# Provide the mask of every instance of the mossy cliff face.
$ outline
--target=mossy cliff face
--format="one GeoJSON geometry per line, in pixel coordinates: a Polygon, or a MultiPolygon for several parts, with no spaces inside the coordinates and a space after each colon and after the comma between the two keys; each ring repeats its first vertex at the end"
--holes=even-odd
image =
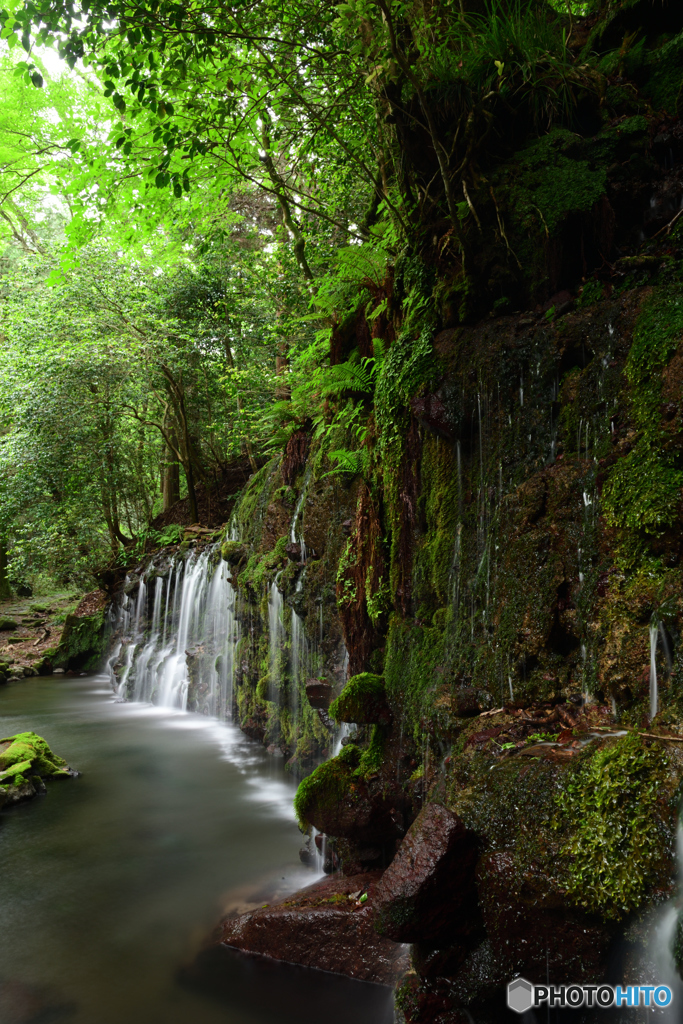
{"type": "Polygon", "coordinates": [[[237,610],[242,636],[235,658],[235,709],[242,728],[274,750],[278,749],[288,758],[288,766],[295,774],[304,775],[331,752],[334,735],[333,724],[324,712],[313,709],[306,698],[305,687],[308,679],[328,684],[333,696],[341,690],[347,674],[347,656],[336,600],[336,577],[356,506],[360,483],[328,475],[329,464],[317,444],[305,445],[308,459],[295,464],[285,456],[271,459],[249,482],[236,507],[231,526],[232,534],[222,544],[222,556],[229,563],[237,593],[237,610]]]}
{"type": "MultiPolygon", "coordinates": [[[[298,720],[292,716],[293,608],[315,655],[311,675],[329,683],[332,715],[353,727],[342,750],[302,781],[295,801],[300,822],[325,832],[344,871],[400,865],[402,842],[419,851],[431,842],[421,831],[431,805],[442,807],[468,856],[451,864],[469,895],[451,897],[472,919],[437,940],[419,931],[420,910],[411,920],[414,968],[401,991],[401,1014],[413,1024],[465,1020],[472,1007],[483,1021],[500,1019],[502,986],[516,970],[541,981],[550,969],[557,981],[602,979],[611,949],[628,934],[633,951],[648,911],[673,893],[675,829],[681,793],[683,718],[683,549],[683,254],[676,215],[683,192],[683,131],[673,73],[683,17],[674,7],[666,40],[649,24],[640,51],[628,41],[582,125],[523,140],[486,171],[462,215],[466,236],[477,237],[465,276],[442,234],[396,256],[379,295],[367,297],[332,332],[331,361],[377,357],[372,392],[364,400],[365,436],[355,462],[363,475],[334,471],[330,444],[316,441],[274,459],[250,480],[236,512],[236,532],[223,547],[240,592],[243,629],[237,703],[243,728],[284,750],[302,775],[331,750],[331,732],[302,696],[298,720]],[[286,613],[274,622],[273,584],[286,613]]],[[[598,47],[655,8],[644,2],[626,3],[577,29],[585,45],[598,47]]],[[[431,880],[409,879],[414,897],[388,885],[383,921],[396,922],[406,907],[426,906],[431,880]]]]}
{"type": "MultiPolygon", "coordinates": [[[[500,1019],[503,986],[516,971],[542,982],[548,969],[558,981],[604,979],[610,954],[629,935],[630,971],[640,970],[648,912],[673,894],[675,833],[683,771],[680,745],[664,735],[683,736],[681,627],[683,623],[681,545],[683,305],[677,247],[653,259],[625,263],[612,282],[595,279],[557,304],[513,316],[492,316],[473,326],[439,327],[413,335],[413,377],[385,357],[375,395],[378,426],[371,455],[374,476],[357,493],[366,533],[357,514],[337,575],[337,602],[349,655],[359,679],[382,679],[389,713],[384,726],[357,725],[354,747],[304,780],[296,801],[300,818],[329,834],[341,859],[355,869],[389,863],[424,801],[436,801],[461,821],[478,852],[462,881],[478,895],[469,927],[453,941],[414,940],[413,968],[400,992],[401,1012],[409,1022],[455,1021],[475,1010],[485,1019],[500,1019]],[[347,622],[346,609],[352,604],[372,630],[347,622]],[[378,790],[360,767],[371,750],[378,790]],[[397,811],[391,836],[386,811],[397,811]],[[371,616],[379,592],[381,613],[371,616]],[[389,398],[387,378],[396,371],[389,398]]],[[[363,685],[351,682],[331,709],[344,721],[363,685]]],[[[355,722],[377,722],[360,709],[355,722]]]]}

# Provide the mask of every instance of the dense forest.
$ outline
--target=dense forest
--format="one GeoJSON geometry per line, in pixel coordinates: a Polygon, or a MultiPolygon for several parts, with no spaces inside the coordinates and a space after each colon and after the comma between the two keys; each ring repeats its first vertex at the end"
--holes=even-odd
{"type": "MultiPolygon", "coordinates": [[[[84,584],[109,557],[122,561],[161,538],[153,523],[180,497],[188,497],[188,523],[198,519],[198,495],[219,494],[229,466],[242,459],[255,467],[301,429],[321,442],[335,472],[352,473],[365,461],[370,476],[376,443],[388,449],[399,408],[427,375],[426,332],[521,308],[569,287],[596,294],[619,231],[622,246],[638,227],[604,202],[607,167],[643,152],[646,108],[678,103],[674,10],[653,8],[658,70],[650,75],[652,36],[629,29],[639,5],[606,5],[599,22],[562,0],[555,4],[442,5],[420,10],[408,6],[240,5],[234,8],[115,5],[75,13],[68,5],[25,6],[2,14],[3,397],[2,518],[10,581],[71,580],[84,584]],[[579,256],[566,223],[569,214],[591,219],[579,256]],[[642,97],[623,81],[627,67],[647,82],[642,97]],[[365,320],[353,334],[352,317],[365,320]]],[[[609,182],[628,207],[623,181],[609,182]]]]}
{"type": "MultiPolygon", "coordinates": [[[[40,666],[92,670],[116,642],[111,675],[122,699],[182,695],[184,709],[230,718],[286,762],[300,784],[294,805],[312,857],[316,830],[325,835],[325,870],[373,879],[366,951],[357,962],[314,962],[367,980],[399,982],[398,1013],[410,1024],[500,1021],[502,987],[517,973],[535,980],[604,981],[618,953],[625,977],[643,953],[646,915],[672,896],[683,749],[683,548],[683,7],[675,0],[351,0],[347,2],[166,0],[31,0],[0,11],[0,332],[0,588],[4,593],[92,592],[40,666]],[[160,649],[184,574],[196,589],[195,633],[182,633],[182,676],[162,675],[160,649]],[[383,944],[412,943],[411,966],[396,965],[383,944]]],[[[271,945],[228,922],[224,942],[307,964],[273,918],[271,945]]],[[[675,919],[671,954],[680,966],[682,925],[675,919]]]]}

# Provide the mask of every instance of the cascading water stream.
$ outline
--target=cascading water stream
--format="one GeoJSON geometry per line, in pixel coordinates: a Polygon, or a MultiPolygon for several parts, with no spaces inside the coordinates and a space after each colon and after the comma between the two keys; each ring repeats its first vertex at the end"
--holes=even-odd
{"type": "Polygon", "coordinates": [[[120,697],[167,707],[196,710],[221,718],[231,718],[235,647],[239,639],[239,627],[235,612],[235,591],[230,583],[227,563],[216,559],[216,548],[157,569],[151,563],[140,581],[134,615],[131,621],[129,596],[124,594],[114,619],[114,630],[120,636],[109,660],[110,671],[114,682],[114,666],[119,662],[118,680],[113,683],[120,697]]]}
{"type": "Polygon", "coordinates": [[[677,883],[678,895],[658,911],[655,918],[648,950],[648,961],[654,971],[651,983],[658,985],[667,985],[672,989],[673,997],[670,1008],[658,1012],[657,1019],[676,1024],[680,1021],[680,1007],[683,1000],[683,983],[678,971],[674,954],[681,915],[681,896],[683,892],[683,825],[679,818],[676,843],[677,883]]]}
{"type": "Polygon", "coordinates": [[[269,700],[276,703],[281,676],[281,652],[284,635],[284,625],[282,620],[283,598],[277,584],[279,575],[271,585],[268,600],[269,650],[269,700]]]}
{"type": "Polygon", "coordinates": [[[294,545],[299,545],[300,549],[300,563],[305,564],[307,555],[305,542],[303,533],[303,529],[298,529],[300,516],[307,493],[312,470],[312,462],[307,468],[302,487],[291,522],[290,533],[290,542],[294,545]]]}

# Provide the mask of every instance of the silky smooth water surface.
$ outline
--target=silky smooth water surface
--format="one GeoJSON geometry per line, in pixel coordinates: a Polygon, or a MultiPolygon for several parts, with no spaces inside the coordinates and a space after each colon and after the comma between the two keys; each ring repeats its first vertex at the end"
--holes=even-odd
{"type": "Polygon", "coordinates": [[[83,774],[78,779],[49,781],[47,795],[0,812],[0,1024],[282,1024],[319,1019],[328,1024],[384,1024],[393,1017],[388,989],[222,950],[204,957],[204,968],[190,985],[185,971],[226,907],[254,907],[316,879],[297,860],[301,839],[291,807],[295,784],[285,773],[282,759],[275,759],[233,727],[206,718],[144,705],[116,703],[104,678],[35,678],[0,688],[0,735],[32,730],[43,736],[54,750],[83,774]]]}

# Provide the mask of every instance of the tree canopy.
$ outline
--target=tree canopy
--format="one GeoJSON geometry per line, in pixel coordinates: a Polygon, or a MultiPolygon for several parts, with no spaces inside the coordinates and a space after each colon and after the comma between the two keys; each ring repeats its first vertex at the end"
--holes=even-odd
{"type": "Polygon", "coordinates": [[[362,472],[400,430],[400,408],[419,372],[424,332],[537,298],[552,286],[533,261],[571,213],[590,208],[605,189],[603,163],[617,124],[653,106],[642,76],[681,29],[675,10],[651,1],[442,0],[430,5],[397,0],[351,0],[341,3],[269,0],[223,4],[166,0],[26,0],[0,10],[2,109],[0,113],[0,300],[2,304],[0,524],[12,553],[11,572],[84,578],[108,558],[126,559],[152,536],[164,510],[186,497],[190,520],[198,519],[198,494],[217,494],[239,460],[253,469],[300,430],[322,438],[332,472],[362,472]],[[566,197],[547,188],[540,169],[555,164],[574,190],[566,197]],[[519,162],[538,179],[533,192],[520,192],[519,162]],[[631,15],[641,28],[628,36],[631,15]]]}

